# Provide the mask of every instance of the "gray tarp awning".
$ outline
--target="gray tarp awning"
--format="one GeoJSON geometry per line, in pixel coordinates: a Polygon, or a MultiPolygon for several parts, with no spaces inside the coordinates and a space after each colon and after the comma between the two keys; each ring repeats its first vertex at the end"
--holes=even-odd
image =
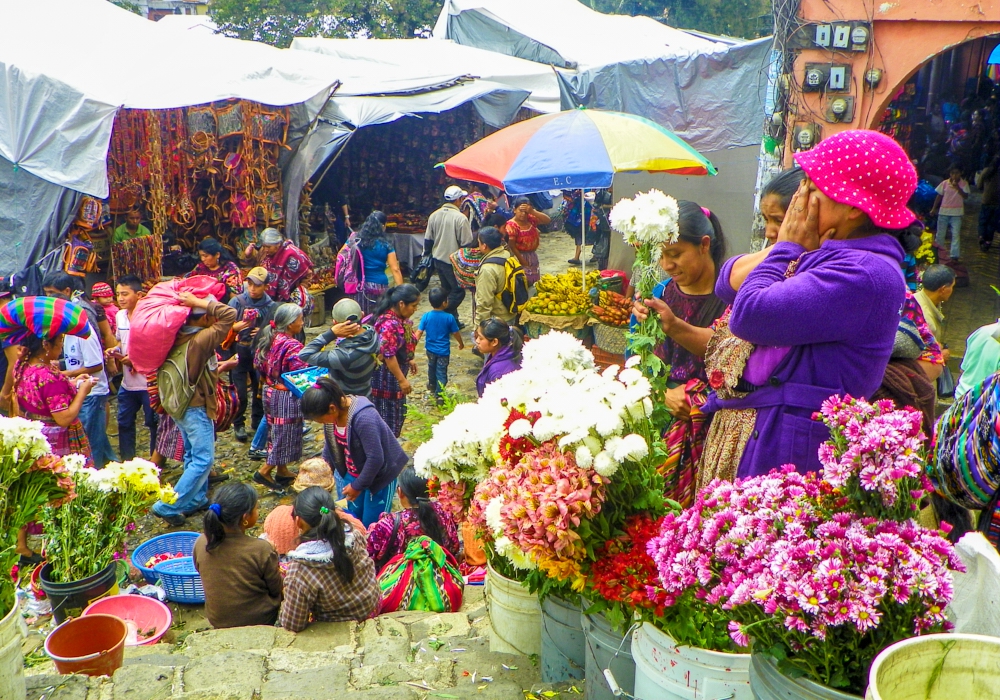
{"type": "Polygon", "coordinates": [[[702,153],[760,143],[762,137],[763,103],[771,44],[770,38],[746,42],[708,38],[663,25],[650,18],[602,15],[573,0],[446,0],[433,34],[440,38],[558,67],[565,109],[577,105],[627,112],[643,116],[667,127],[702,153]]]}

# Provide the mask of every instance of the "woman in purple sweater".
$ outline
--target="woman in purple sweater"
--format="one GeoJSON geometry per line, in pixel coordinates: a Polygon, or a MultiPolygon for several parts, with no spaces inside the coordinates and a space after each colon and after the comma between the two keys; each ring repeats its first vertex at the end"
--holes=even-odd
{"type": "Polygon", "coordinates": [[[306,390],[300,404],[303,416],[308,420],[324,424],[325,439],[323,457],[346,483],[343,487],[343,495],[349,501],[348,512],[367,527],[378,520],[383,513],[390,511],[397,477],[406,465],[408,459],[391,430],[368,399],[361,396],[346,395],[338,384],[330,377],[321,377],[314,386],[306,390]]]}
{"type": "Polygon", "coordinates": [[[826,426],[811,417],[825,399],[836,393],[868,398],[879,386],[891,353],[906,289],[901,268],[904,253],[898,238],[915,217],[905,206],[916,186],[917,176],[904,151],[892,139],[875,131],[844,131],[825,140],[813,150],[794,156],[807,175],[791,204],[775,245],[749,271],[738,257],[724,264],[716,288],[717,295],[733,307],[727,323],[733,335],[754,346],[737,368],[740,380],[725,398],[714,392],[703,409],[727,425],[724,431],[713,430],[709,438],[736,442],[735,450],[706,449],[706,454],[725,455],[737,464],[702,464],[702,471],[722,476],[752,477],[791,462],[804,472],[819,469],[818,448],[829,436],[826,426]]]}
{"type": "Polygon", "coordinates": [[[486,386],[505,375],[521,369],[521,352],[523,340],[520,330],[495,317],[491,317],[481,322],[474,332],[474,345],[483,355],[485,359],[483,367],[476,379],[477,393],[481,398],[486,386]]]}

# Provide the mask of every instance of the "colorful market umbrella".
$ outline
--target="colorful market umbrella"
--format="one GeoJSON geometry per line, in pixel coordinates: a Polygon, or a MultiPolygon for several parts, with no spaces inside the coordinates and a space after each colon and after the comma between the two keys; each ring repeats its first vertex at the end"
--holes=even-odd
{"type": "Polygon", "coordinates": [[[449,159],[443,164],[447,174],[454,178],[489,184],[502,188],[511,196],[560,189],[610,189],[614,173],[639,171],[660,172],[682,175],[716,175],[717,171],[708,160],[667,129],[645,118],[625,113],[586,109],[576,109],[536,117],[507,127],[481,140],[449,159]]]}
{"type": "Polygon", "coordinates": [[[58,298],[31,296],[13,299],[0,306],[0,341],[5,348],[20,343],[30,335],[50,339],[64,333],[85,338],[90,337],[90,329],[86,312],[81,306],[58,298]]]}

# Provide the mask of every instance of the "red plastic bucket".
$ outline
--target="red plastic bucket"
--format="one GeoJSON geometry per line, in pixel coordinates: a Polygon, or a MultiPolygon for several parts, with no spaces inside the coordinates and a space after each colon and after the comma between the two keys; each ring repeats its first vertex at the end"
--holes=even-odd
{"type": "Polygon", "coordinates": [[[122,665],[127,631],[126,622],[112,615],[96,614],[67,621],[57,627],[47,638],[44,645],[46,652],[53,660],[59,674],[84,674],[92,676],[111,675],[122,665]]]}
{"type": "Polygon", "coordinates": [[[104,598],[93,603],[84,610],[83,617],[99,614],[112,615],[125,621],[127,625],[134,625],[136,633],[134,640],[125,642],[127,646],[156,644],[170,628],[172,621],[172,614],[169,608],[158,600],[136,595],[119,595],[104,598]]]}

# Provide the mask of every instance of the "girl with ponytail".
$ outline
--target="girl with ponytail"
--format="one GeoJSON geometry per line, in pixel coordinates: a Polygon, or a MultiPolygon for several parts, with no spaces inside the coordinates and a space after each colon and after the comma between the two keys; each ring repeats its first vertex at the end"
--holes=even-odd
{"type": "Polygon", "coordinates": [[[333,497],[323,488],[315,486],[302,491],[295,499],[293,512],[302,543],[288,554],[290,564],[284,583],[284,599],[279,617],[279,624],[288,631],[299,632],[306,628],[310,620],[329,622],[363,620],[373,616],[377,612],[380,599],[380,590],[375,577],[374,565],[368,554],[366,534],[352,527],[338,516],[333,497]]]}
{"type": "Polygon", "coordinates": [[[438,503],[429,496],[427,480],[417,476],[412,466],[408,467],[399,474],[397,493],[403,510],[395,513],[386,513],[368,529],[368,550],[379,569],[388,561],[405,550],[409,541],[424,534],[457,558],[460,552],[456,525],[452,517],[438,503]]]}
{"type": "Polygon", "coordinates": [[[273,625],[277,619],[282,589],[277,553],[269,542],[245,534],[258,522],[258,497],[255,489],[247,483],[230,483],[218,489],[203,518],[204,533],[195,542],[193,556],[194,564],[201,576],[205,592],[205,614],[213,627],[220,628],[256,625],[273,625]]]}
{"type": "Polygon", "coordinates": [[[410,319],[416,310],[420,297],[420,291],[412,284],[404,284],[389,289],[378,302],[372,314],[372,324],[380,337],[381,343],[378,359],[379,363],[372,377],[372,399],[379,413],[392,430],[396,438],[400,436],[406,413],[406,397],[412,390],[407,375],[416,373],[417,366],[413,358],[416,342],[415,333],[410,319]]]}
{"type": "Polygon", "coordinates": [[[298,398],[290,392],[281,380],[282,374],[308,367],[299,357],[304,345],[295,337],[303,328],[303,310],[295,304],[286,303],[278,306],[270,323],[264,325],[258,334],[254,356],[254,366],[266,386],[263,391],[264,407],[269,433],[266,463],[252,477],[255,482],[275,491],[282,490],[293,482],[295,477],[288,469],[287,465],[302,459],[302,429],[303,421],[298,398]],[[272,479],[272,472],[276,467],[277,471],[272,479]]]}

